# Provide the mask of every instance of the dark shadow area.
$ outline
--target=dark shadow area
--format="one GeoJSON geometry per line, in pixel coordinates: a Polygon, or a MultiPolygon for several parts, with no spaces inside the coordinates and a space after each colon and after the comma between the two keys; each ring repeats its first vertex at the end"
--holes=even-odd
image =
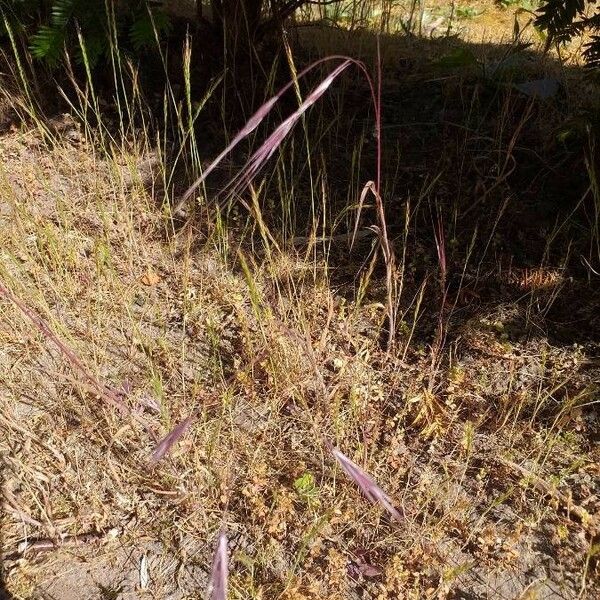
{"type": "MultiPolygon", "coordinates": [[[[530,313],[543,313],[545,325],[539,332],[556,344],[592,343],[600,340],[597,297],[599,287],[597,237],[598,196],[594,196],[598,158],[593,148],[598,131],[598,113],[593,112],[595,85],[589,82],[581,69],[565,67],[524,47],[467,44],[454,39],[430,40],[391,37],[380,40],[384,62],[382,98],[383,158],[382,188],[389,234],[398,255],[407,254],[404,283],[416,290],[428,277],[431,322],[423,321],[419,330],[425,341],[434,333],[442,295],[446,293],[445,310],[452,306],[452,320],[465,321],[485,306],[516,301],[530,313]],[[548,81],[557,88],[545,98],[530,90],[548,81]],[[443,249],[443,262],[438,250],[436,235],[443,249]],[[410,210],[406,235],[406,210],[410,210]]],[[[347,74],[324,100],[324,114],[307,118],[334,123],[321,138],[327,182],[327,198],[334,216],[357,201],[362,183],[375,176],[375,143],[366,82],[347,74]],[[362,160],[358,166],[353,156],[357,145],[361,146],[362,160]]],[[[349,255],[347,247],[330,254],[341,286],[364,259],[359,248],[349,255]]],[[[333,30],[326,35],[341,37],[330,45],[352,55],[357,40],[333,30]]],[[[371,49],[365,62],[373,63],[375,38],[362,32],[360,46],[371,49]]],[[[377,224],[374,207],[362,213],[360,228],[377,224]]],[[[308,236],[312,218],[299,219],[297,225],[308,236]]],[[[335,233],[351,232],[355,210],[348,219],[346,231],[341,225],[335,233]]]]}
{"type": "MultiPolygon", "coordinates": [[[[550,424],[562,408],[562,401],[588,388],[600,375],[600,197],[598,193],[600,113],[598,86],[584,69],[565,65],[522,44],[470,44],[451,37],[437,40],[400,36],[380,37],[382,61],[382,191],[389,237],[401,269],[402,290],[397,327],[399,343],[410,338],[413,348],[453,348],[454,360],[487,357],[510,369],[527,348],[542,355],[547,347],[562,353],[576,350],[581,359],[574,368],[573,384],[541,412],[522,414],[550,424]],[[416,299],[423,292],[416,316],[416,299]]],[[[303,255],[315,221],[337,224],[319,234],[332,237],[318,246],[338,292],[354,300],[376,243],[368,228],[380,226],[374,201],[368,196],[357,229],[367,234],[351,248],[348,239],[354,228],[362,185],[375,178],[377,145],[368,83],[358,70],[350,68],[334,82],[282,149],[279,161],[272,159],[263,172],[266,184],[260,197],[262,215],[276,238],[303,255]],[[286,204],[286,192],[293,189],[293,199],[286,204]],[[287,176],[291,179],[287,188],[280,183],[287,176]]],[[[375,74],[377,38],[367,31],[351,32],[323,26],[299,29],[294,51],[298,69],[330,53],[359,57],[375,74]]],[[[219,180],[208,181],[207,207],[248,156],[243,153],[233,155],[219,180]]],[[[385,265],[380,255],[365,302],[385,302],[385,265]]],[[[597,396],[590,392],[583,411],[597,424],[597,396]]],[[[246,211],[234,198],[229,205],[238,222],[245,222],[246,211]]],[[[297,105],[292,93],[280,106],[282,115],[291,114],[297,105]]],[[[304,89],[309,89],[324,76],[315,74],[304,89]]],[[[444,374],[435,387],[443,398],[444,374]]],[[[267,136],[259,130],[253,149],[267,136]]],[[[590,445],[596,440],[593,426],[588,431],[590,445]]]]}
{"type": "MultiPolygon", "coordinates": [[[[382,109],[382,189],[389,235],[398,253],[407,252],[404,282],[418,287],[426,276],[440,277],[440,262],[433,234],[439,227],[445,251],[445,276],[449,297],[465,290],[460,303],[467,304],[466,295],[481,302],[530,301],[532,289],[560,284],[561,293],[548,308],[548,335],[563,343],[600,340],[600,326],[594,315],[594,305],[585,305],[598,288],[598,198],[593,196],[598,159],[594,149],[598,128],[597,86],[579,68],[567,67],[522,45],[469,44],[456,39],[431,40],[402,36],[381,37],[383,64],[382,109]],[[564,306],[573,318],[570,325],[564,319],[564,306]],[[404,234],[408,207],[408,235],[404,234]]],[[[375,176],[374,118],[367,81],[356,69],[349,68],[306,115],[304,130],[300,125],[282,148],[279,162],[273,157],[261,173],[267,182],[260,199],[263,216],[279,240],[308,237],[315,219],[321,219],[324,208],[314,206],[315,194],[325,196],[328,222],[336,222],[335,230],[323,232],[337,239],[327,250],[338,284],[352,292],[357,272],[371,246],[368,238],[349,255],[347,245],[338,241],[353,230],[357,202],[364,183],[375,176]],[[287,206],[281,178],[285,164],[288,190],[294,189],[293,207],[287,206]]],[[[361,59],[375,73],[376,37],[365,31],[348,33],[334,27],[300,28],[293,50],[298,69],[334,51],[361,59]]],[[[293,92],[285,96],[251,141],[225,160],[206,183],[207,196],[202,209],[211,213],[227,181],[238,173],[248,155],[297,104],[293,92]]],[[[219,130],[219,98],[201,116],[195,132],[205,165],[226,145],[232,133],[219,130]]],[[[181,158],[172,167],[172,187],[163,193],[175,202],[192,179],[181,158]]],[[[362,213],[359,230],[377,224],[372,202],[362,213]]],[[[273,90],[289,80],[289,71],[280,59],[273,90]]],[[[308,76],[305,91],[318,83],[328,71],[326,67],[308,76]]],[[[245,211],[234,199],[230,204],[237,217],[245,218],[245,211]]],[[[252,90],[254,97],[266,99],[270,93],[252,90]]],[[[423,323],[422,334],[425,338],[434,330],[423,323]]],[[[173,139],[173,156],[180,149],[173,139]]]]}
{"type": "MultiPolygon", "coordinates": [[[[527,316],[522,335],[545,338],[553,345],[568,347],[580,343],[595,361],[600,335],[598,224],[600,201],[597,190],[598,156],[595,146],[599,130],[598,87],[583,69],[564,65],[521,44],[469,44],[454,38],[434,40],[402,36],[385,36],[380,39],[383,62],[382,109],[382,191],[389,235],[398,257],[405,256],[401,310],[409,316],[412,300],[426,281],[423,309],[415,333],[417,342],[431,344],[437,332],[440,310],[444,315],[446,344],[457,340],[465,323],[494,308],[512,302],[527,316]],[[436,238],[444,251],[441,258],[436,238]]],[[[289,230],[299,239],[308,238],[316,218],[336,223],[333,243],[323,245],[339,291],[354,297],[360,273],[374,245],[368,235],[350,251],[345,235],[353,232],[357,201],[365,182],[375,177],[376,139],[368,83],[356,69],[348,69],[307,115],[304,132],[298,125],[294,140],[283,147],[279,164],[273,159],[264,170],[267,184],[261,197],[263,216],[277,237],[285,241],[289,230]],[[285,189],[281,188],[282,165],[295,165],[290,186],[295,191],[293,206],[285,206],[285,189]],[[324,201],[316,208],[310,185],[324,201]]],[[[300,29],[294,50],[298,68],[332,52],[357,57],[376,72],[376,37],[365,31],[351,33],[321,26],[300,29]]],[[[222,185],[244,163],[245,153],[233,155],[221,179],[207,181],[207,210],[222,185]]],[[[371,200],[362,214],[358,230],[379,225],[371,200]]],[[[283,115],[294,111],[295,101],[291,93],[280,106],[283,115]]],[[[374,272],[383,281],[385,267],[380,259],[374,272]]],[[[233,199],[234,213],[246,214],[233,199]]],[[[267,134],[258,133],[254,149],[267,134]]]]}

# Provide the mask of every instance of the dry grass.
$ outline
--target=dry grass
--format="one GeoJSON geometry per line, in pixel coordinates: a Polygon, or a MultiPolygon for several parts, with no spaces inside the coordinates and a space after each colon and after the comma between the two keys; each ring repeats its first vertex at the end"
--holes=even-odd
{"type": "Polygon", "coordinates": [[[581,446],[591,425],[582,406],[593,400],[593,373],[581,374],[582,357],[574,350],[561,351],[542,340],[512,345],[503,340],[503,323],[516,321],[520,315],[494,313],[468,325],[460,345],[462,359],[451,360],[438,388],[428,389],[428,357],[413,351],[406,363],[384,355],[374,334],[380,326],[382,309],[347,305],[324,282],[307,275],[304,260],[285,255],[263,267],[250,267],[252,286],[208,247],[196,249],[187,233],[167,240],[161,216],[139,181],[129,181],[144,157],[127,155],[104,159],[84,144],[44,147],[32,132],[6,134],[2,140],[2,279],[76,352],[95,375],[123,397],[130,409],[149,423],[149,430],[103,403],[94,390],[87,389],[70,364],[10,303],[2,302],[2,417],[5,499],[4,546],[13,559],[6,581],[15,598],[41,597],[42,590],[61,598],[74,597],[70,569],[93,598],[93,582],[139,597],[139,561],[147,555],[150,583],[146,593],[155,597],[195,597],[203,587],[215,536],[223,518],[234,543],[231,582],[234,597],[351,597],[357,588],[374,597],[431,596],[472,589],[488,597],[513,597],[535,581],[547,591],[563,582],[567,598],[582,591],[590,536],[597,535],[593,483],[598,476],[594,455],[581,446]],[[400,524],[389,523],[378,507],[370,507],[348,480],[338,476],[315,431],[325,434],[374,476],[407,516],[400,524]],[[157,437],[195,410],[199,419],[168,460],[151,470],[147,460],[157,437]],[[59,547],[39,556],[35,549],[17,555],[20,543],[52,539],[59,547]],[[551,543],[545,555],[557,577],[544,582],[535,545],[551,543]],[[546,410],[555,416],[542,425],[536,415],[546,410]],[[83,575],[82,559],[93,566],[93,575],[83,575]]]}
{"type": "MultiPolygon", "coordinates": [[[[253,250],[234,228],[227,232],[216,222],[190,221],[178,231],[155,197],[167,167],[139,131],[138,143],[102,151],[67,117],[48,126],[61,132],[53,143],[41,139],[39,131],[22,123],[0,137],[0,281],[42,319],[87,368],[90,379],[6,298],[0,298],[0,445],[4,499],[2,531],[6,586],[13,598],[198,598],[204,596],[219,531],[227,530],[230,547],[229,598],[247,599],[450,598],[597,598],[600,491],[597,402],[600,367],[587,348],[559,345],[545,337],[544,311],[535,309],[564,285],[562,272],[544,266],[531,270],[497,268],[502,278],[531,296],[529,303],[489,302],[478,278],[438,304],[440,316],[477,304],[478,309],[448,341],[442,334],[431,344],[413,333],[425,310],[420,308],[419,286],[409,287],[395,351],[387,353],[380,343],[387,315],[378,293],[345,297],[333,283],[334,269],[312,243],[295,250],[276,245],[258,211],[253,215],[262,243],[253,250]],[[195,420],[167,457],[153,466],[150,459],[159,439],[192,414],[195,420]],[[368,496],[390,503],[397,520],[360,494],[356,465],[367,473],[368,496]],[[128,407],[123,415],[89,381],[97,381],[128,407]],[[341,469],[324,442],[330,442],[356,464],[341,469]]],[[[377,275],[369,270],[363,285],[377,287],[377,275]]]]}

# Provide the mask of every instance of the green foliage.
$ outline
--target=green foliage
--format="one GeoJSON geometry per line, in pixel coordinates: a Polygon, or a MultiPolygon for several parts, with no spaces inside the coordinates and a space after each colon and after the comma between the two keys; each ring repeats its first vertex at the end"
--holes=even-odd
{"type": "Polygon", "coordinates": [[[460,47],[453,50],[436,61],[436,65],[441,68],[448,69],[474,66],[478,65],[478,61],[474,53],[469,49],[460,47]]]}
{"type": "Polygon", "coordinates": [[[309,472],[305,472],[303,475],[294,481],[294,488],[302,500],[308,504],[318,504],[319,491],[313,475],[309,472]]]}
{"type": "Polygon", "coordinates": [[[600,10],[597,6],[595,0],[545,0],[537,11],[536,26],[548,32],[550,41],[561,43],[567,42],[575,37],[584,33],[590,34],[590,39],[586,46],[584,55],[589,65],[600,69],[600,10]]]}
{"type": "MultiPolygon", "coordinates": [[[[24,38],[34,57],[52,66],[56,66],[66,51],[75,55],[77,61],[82,62],[84,57],[92,67],[108,55],[112,40],[118,38],[120,47],[139,53],[156,45],[171,29],[170,19],[162,9],[162,2],[154,0],[135,0],[124,3],[113,0],[0,0],[0,9],[5,27],[10,27],[24,38]]],[[[0,37],[4,32],[0,26],[0,37]]]]}
{"type": "Polygon", "coordinates": [[[484,10],[479,9],[469,6],[458,6],[455,10],[456,17],[460,19],[467,19],[474,18],[482,14],[484,10]]]}
{"type": "MultiPolygon", "coordinates": [[[[57,66],[66,51],[80,62],[84,61],[91,67],[108,57],[116,41],[120,51],[127,51],[139,56],[144,52],[161,44],[172,31],[172,20],[165,7],[165,0],[0,0],[0,39],[8,33],[16,33],[30,49],[34,57],[52,66],[57,66]]],[[[192,30],[202,31],[203,41],[213,44],[216,53],[222,52],[223,43],[243,47],[244,37],[253,44],[273,31],[286,19],[310,0],[228,0],[211,2],[213,11],[209,19],[203,13],[201,3],[192,14],[185,17],[192,30]]],[[[185,28],[179,28],[182,36],[185,28]]]]}
{"type": "Polygon", "coordinates": [[[170,32],[171,28],[171,22],[167,14],[161,11],[155,10],[140,10],[137,14],[132,23],[130,29],[130,39],[134,49],[138,52],[142,51],[153,44],[154,42],[158,42],[163,34],[170,32]]]}

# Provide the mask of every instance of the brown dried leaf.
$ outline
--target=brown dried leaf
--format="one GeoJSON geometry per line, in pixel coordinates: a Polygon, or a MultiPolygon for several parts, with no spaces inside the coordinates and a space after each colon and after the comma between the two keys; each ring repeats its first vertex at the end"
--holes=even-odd
{"type": "Polygon", "coordinates": [[[145,272],[140,279],[140,281],[143,285],[151,287],[156,286],[161,280],[160,276],[156,272],[152,267],[147,267],[145,272]]]}

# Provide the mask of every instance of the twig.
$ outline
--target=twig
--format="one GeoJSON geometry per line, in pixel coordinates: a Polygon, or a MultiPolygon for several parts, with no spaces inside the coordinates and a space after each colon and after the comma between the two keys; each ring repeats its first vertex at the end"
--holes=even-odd
{"type": "Polygon", "coordinates": [[[111,535],[114,530],[112,529],[102,530],[102,531],[63,536],[58,539],[44,538],[32,539],[19,543],[16,551],[5,556],[4,559],[8,561],[14,561],[32,554],[38,554],[55,550],[65,547],[80,545],[102,540],[111,535]]]}

